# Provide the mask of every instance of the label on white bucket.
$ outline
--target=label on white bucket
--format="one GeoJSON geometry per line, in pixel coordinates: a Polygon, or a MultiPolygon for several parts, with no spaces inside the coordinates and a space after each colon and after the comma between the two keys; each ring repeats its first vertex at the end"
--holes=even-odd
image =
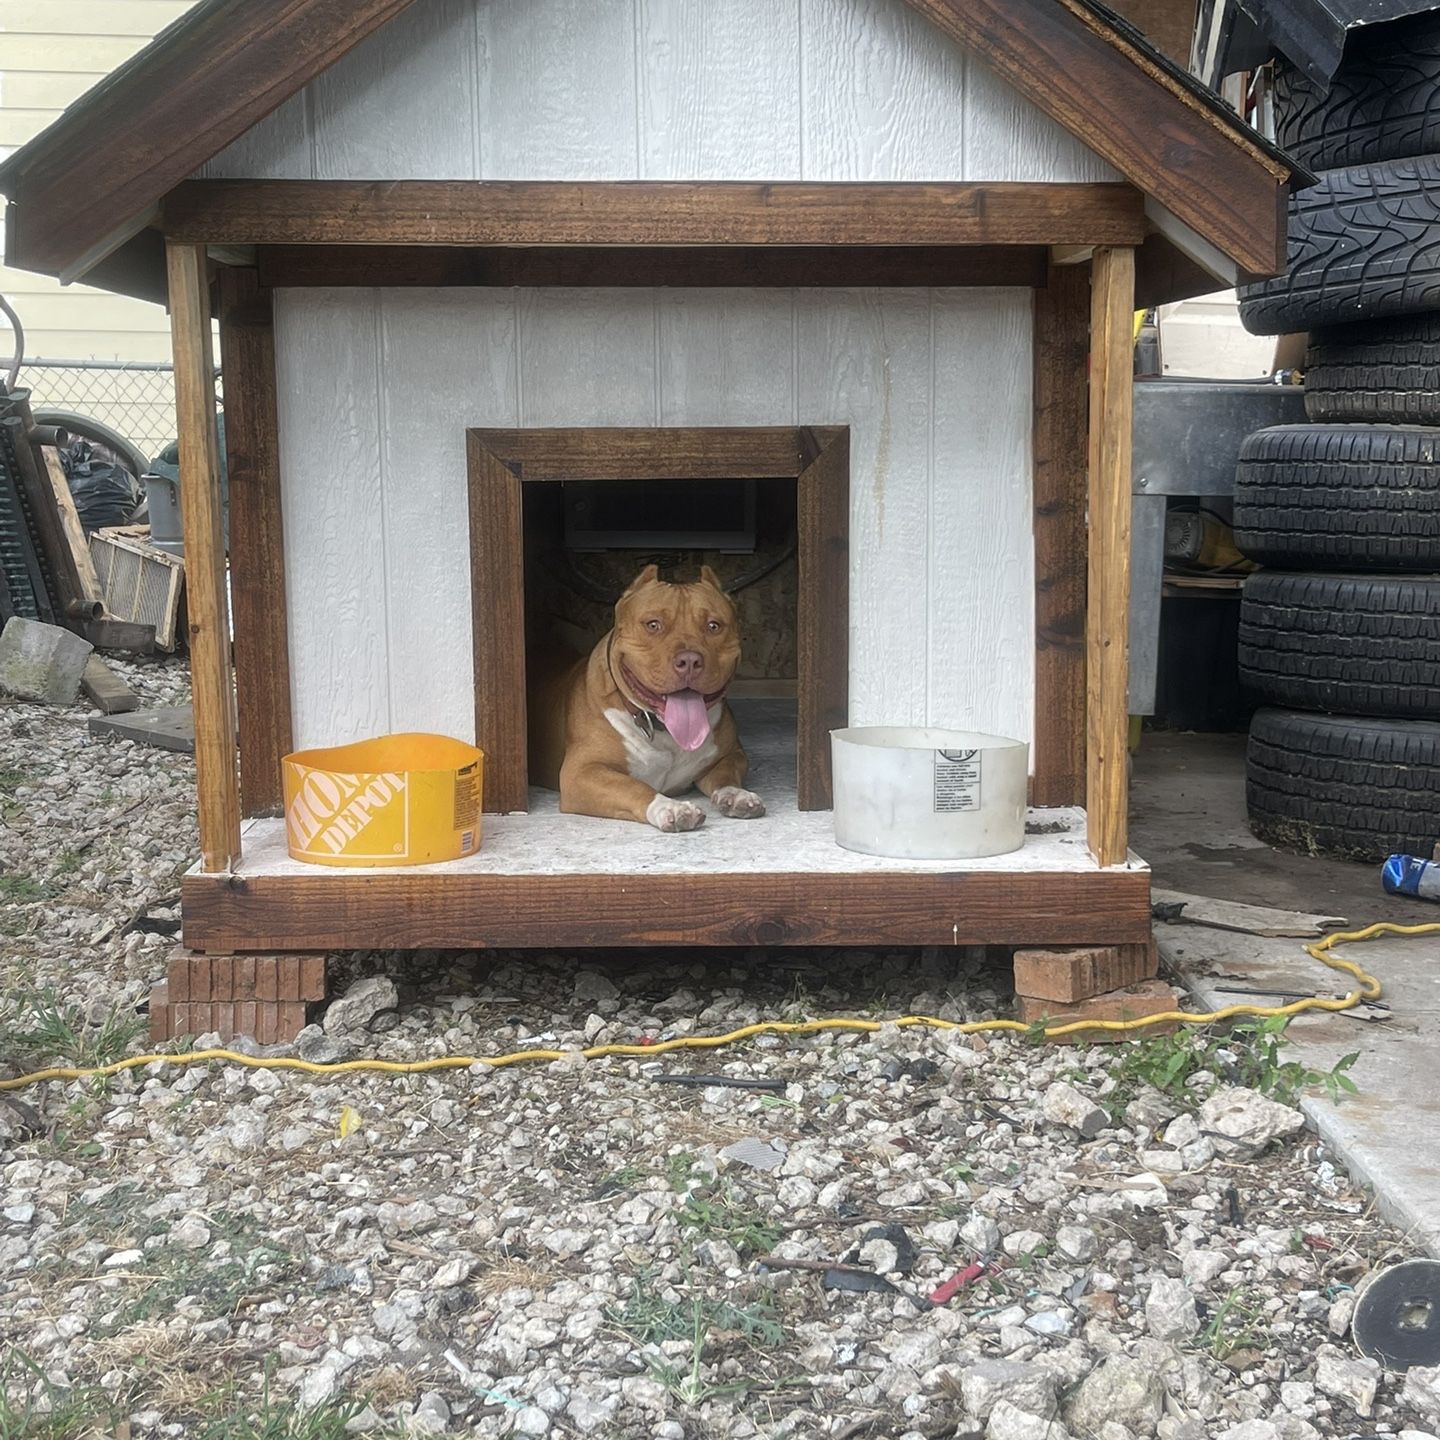
{"type": "Polygon", "coordinates": [[[936,750],[934,765],[933,809],[937,813],[979,810],[981,803],[981,752],[977,750],[936,750]]]}

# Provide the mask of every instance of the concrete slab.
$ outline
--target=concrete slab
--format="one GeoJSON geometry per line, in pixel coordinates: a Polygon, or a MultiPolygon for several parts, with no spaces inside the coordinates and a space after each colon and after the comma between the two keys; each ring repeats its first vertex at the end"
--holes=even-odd
{"type": "MultiPolygon", "coordinates": [[[[1328,1069],[1345,1054],[1360,1053],[1351,1074],[1363,1093],[1336,1106],[1317,1096],[1303,1102],[1307,1115],[1357,1180],[1373,1186],[1381,1212],[1440,1258],[1440,1095],[1433,1078],[1440,1048],[1440,933],[1410,938],[1386,938],[1336,949],[1381,979],[1390,1019],[1377,1023],[1340,1015],[1304,1015],[1291,1022],[1295,1058],[1317,1069],[1328,1069]]],[[[1152,866],[1157,886],[1250,903],[1347,916],[1349,930],[1383,919],[1402,924],[1440,923],[1440,906],[1388,897],[1380,887],[1378,867],[1284,854],[1249,836],[1244,811],[1244,736],[1146,735],[1135,768],[1131,844],[1152,866]]],[[[1326,969],[1305,954],[1302,941],[1256,937],[1180,923],[1155,927],[1163,963],[1210,1009],[1243,1002],[1267,1006],[1310,995],[1341,995],[1352,987],[1347,977],[1326,969]]]]}
{"type": "Polygon", "coordinates": [[[173,706],[134,711],[120,716],[92,717],[89,722],[90,733],[96,736],[129,740],[155,747],[188,754],[194,754],[193,712],[191,706],[173,706]]]}

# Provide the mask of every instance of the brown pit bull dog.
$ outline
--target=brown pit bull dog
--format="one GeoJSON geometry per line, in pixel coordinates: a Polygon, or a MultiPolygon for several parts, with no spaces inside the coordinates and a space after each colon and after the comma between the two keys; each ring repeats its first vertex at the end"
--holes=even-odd
{"type": "Polygon", "coordinates": [[[741,656],[735,609],[708,565],[697,583],[661,583],[655,564],[643,569],[615,605],[615,625],[587,657],[550,682],[538,686],[530,701],[530,753],[532,782],[559,790],[562,812],[647,822],[664,832],[689,831],[703,825],[707,813],[700,805],[677,797],[697,785],[722,815],[744,820],[765,814],[762,800],[743,786],[749,765],[725,696],[741,656]]]}

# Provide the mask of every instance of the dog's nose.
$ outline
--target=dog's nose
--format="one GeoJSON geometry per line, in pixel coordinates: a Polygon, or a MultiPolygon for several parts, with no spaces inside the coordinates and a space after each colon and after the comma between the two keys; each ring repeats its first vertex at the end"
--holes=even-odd
{"type": "Polygon", "coordinates": [[[693,680],[700,675],[704,667],[704,656],[696,651],[688,650],[677,653],[673,662],[674,669],[680,678],[688,682],[693,680]]]}

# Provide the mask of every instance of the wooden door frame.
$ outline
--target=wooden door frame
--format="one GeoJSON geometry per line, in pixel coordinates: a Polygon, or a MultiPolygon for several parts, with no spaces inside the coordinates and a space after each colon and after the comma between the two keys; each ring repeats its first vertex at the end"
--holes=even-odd
{"type": "Polygon", "coordinates": [[[792,427],[594,427],[467,430],[476,743],[486,754],[485,811],[497,814],[528,809],[522,485],[571,479],[697,481],[736,479],[793,479],[796,483],[799,581],[797,636],[799,680],[797,797],[801,811],[831,808],[830,731],[848,724],[849,428],[844,426],[792,427]]]}

